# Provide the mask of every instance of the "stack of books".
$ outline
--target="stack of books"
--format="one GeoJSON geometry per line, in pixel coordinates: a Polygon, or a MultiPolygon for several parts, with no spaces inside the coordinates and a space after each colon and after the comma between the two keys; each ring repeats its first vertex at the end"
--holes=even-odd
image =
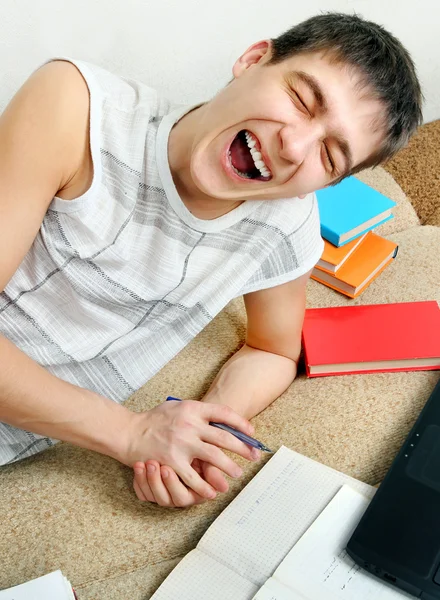
{"type": "MultiPolygon", "coordinates": [[[[302,335],[302,343],[307,377],[313,377],[366,373],[421,370],[440,370],[440,308],[436,300],[369,305],[356,305],[306,309],[302,335]]],[[[325,241],[325,249],[312,274],[312,278],[352,298],[356,298],[393,260],[397,253],[397,244],[376,234],[371,230],[393,217],[392,212],[395,202],[353,177],[349,177],[336,185],[317,192],[321,224],[321,234],[325,241]]]]}
{"type": "Polygon", "coordinates": [[[376,234],[372,230],[393,217],[392,210],[396,203],[351,175],[335,186],[319,190],[317,194],[321,225],[321,233],[325,243],[323,255],[312,272],[312,278],[352,298],[356,298],[392,261],[397,253],[398,245],[376,234]]]}

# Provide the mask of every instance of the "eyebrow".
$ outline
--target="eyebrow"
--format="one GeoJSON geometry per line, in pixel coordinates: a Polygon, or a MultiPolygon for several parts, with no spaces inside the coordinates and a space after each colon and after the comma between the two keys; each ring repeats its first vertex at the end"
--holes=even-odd
{"type": "MultiPolygon", "coordinates": [[[[320,84],[315,77],[303,71],[295,71],[290,74],[295,78],[298,79],[307,86],[308,86],[312,93],[315,101],[321,112],[326,113],[328,112],[328,105],[324,93],[320,84]]],[[[337,134],[334,138],[344,156],[345,162],[345,171],[344,175],[352,170],[353,166],[353,162],[352,153],[348,142],[346,138],[337,134]]]]}

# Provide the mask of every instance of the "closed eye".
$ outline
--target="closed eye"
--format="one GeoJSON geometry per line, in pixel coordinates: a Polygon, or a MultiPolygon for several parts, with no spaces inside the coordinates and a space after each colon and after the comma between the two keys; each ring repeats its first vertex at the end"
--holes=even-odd
{"type": "Polygon", "coordinates": [[[328,148],[326,144],[324,144],[324,153],[327,164],[327,165],[330,169],[332,173],[335,171],[335,164],[328,150],[328,148]]]}
{"type": "Polygon", "coordinates": [[[295,101],[297,101],[298,105],[299,103],[303,109],[309,114],[311,113],[302,99],[294,89],[291,89],[291,93],[295,101]]]}

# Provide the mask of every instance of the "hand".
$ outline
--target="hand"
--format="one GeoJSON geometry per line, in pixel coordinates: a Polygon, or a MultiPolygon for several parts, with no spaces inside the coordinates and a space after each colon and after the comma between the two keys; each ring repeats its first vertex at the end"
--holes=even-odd
{"type": "MultiPolygon", "coordinates": [[[[167,466],[162,466],[156,461],[149,460],[146,464],[139,462],[134,464],[134,472],[133,487],[137,496],[140,501],[147,501],[158,504],[165,507],[186,507],[206,502],[207,498],[201,496],[183,484],[174,471],[174,470],[167,466]]],[[[199,459],[195,459],[191,465],[201,477],[203,473],[199,459]]]]}
{"type": "MultiPolygon", "coordinates": [[[[134,473],[133,488],[139,500],[152,502],[166,507],[186,507],[206,502],[207,499],[195,493],[184,485],[169,466],[161,466],[155,461],[147,461],[146,465],[139,462],[134,464],[134,473]]],[[[191,465],[217,492],[228,492],[229,486],[222,472],[217,467],[196,458],[191,465]]],[[[260,459],[261,453],[253,448],[251,459],[255,461],[260,459]]]]}
{"type": "MultiPolygon", "coordinates": [[[[209,425],[210,421],[223,422],[252,436],[253,428],[250,423],[227,406],[189,401],[181,402],[166,402],[145,413],[132,413],[132,422],[128,432],[128,441],[123,455],[118,458],[122,463],[141,468],[138,462],[156,469],[150,475],[164,475],[167,485],[171,485],[177,500],[185,504],[199,502],[201,498],[215,498],[216,492],[213,486],[203,479],[203,467],[197,471],[198,463],[193,464],[195,459],[203,461],[232,477],[239,477],[243,472],[234,461],[223,453],[220,448],[227,449],[247,459],[252,460],[251,448],[229,433],[209,425]]],[[[165,494],[165,486],[155,480],[154,498],[158,494],[158,502],[164,505],[171,505],[165,494]]],[[[149,497],[148,488],[142,487],[147,490],[143,494],[144,498],[149,497]]],[[[141,484],[145,483],[145,473],[144,480],[140,480],[141,484]]]]}

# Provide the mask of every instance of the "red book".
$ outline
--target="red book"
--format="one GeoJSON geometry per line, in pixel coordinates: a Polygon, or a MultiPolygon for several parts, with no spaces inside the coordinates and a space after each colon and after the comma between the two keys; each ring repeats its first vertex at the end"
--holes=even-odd
{"type": "Polygon", "coordinates": [[[437,301],[415,302],[306,309],[303,329],[303,343],[307,373],[308,377],[360,373],[440,369],[440,310],[437,301]]]}

